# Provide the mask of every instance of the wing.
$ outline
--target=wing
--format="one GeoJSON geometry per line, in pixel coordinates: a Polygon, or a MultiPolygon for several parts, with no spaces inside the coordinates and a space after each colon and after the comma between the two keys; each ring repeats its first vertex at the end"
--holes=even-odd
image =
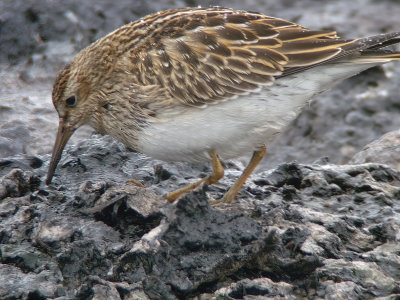
{"type": "Polygon", "coordinates": [[[169,97],[190,105],[201,105],[230,98],[256,90],[262,86],[273,84],[276,77],[298,71],[361,48],[353,39],[348,41],[337,38],[335,31],[312,31],[294,23],[280,19],[270,17],[257,13],[220,8],[195,8],[171,10],[146,17],[130,25],[130,30],[146,37],[141,40],[136,40],[129,55],[136,68],[135,73],[138,83],[142,85],[157,85],[163,88],[169,97]]]}

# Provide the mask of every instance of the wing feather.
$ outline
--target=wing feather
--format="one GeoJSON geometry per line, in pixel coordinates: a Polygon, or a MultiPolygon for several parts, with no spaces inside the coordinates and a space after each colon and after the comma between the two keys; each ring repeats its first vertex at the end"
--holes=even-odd
{"type": "Polygon", "coordinates": [[[221,8],[195,8],[171,10],[161,13],[159,17],[149,16],[131,26],[137,30],[147,30],[144,40],[137,40],[129,55],[137,69],[137,81],[143,85],[159,84],[166,92],[166,96],[190,105],[204,105],[256,90],[261,86],[273,84],[276,78],[297,72],[360,50],[367,49],[365,40],[341,40],[334,31],[319,31],[309,30],[292,22],[255,13],[221,8]]]}

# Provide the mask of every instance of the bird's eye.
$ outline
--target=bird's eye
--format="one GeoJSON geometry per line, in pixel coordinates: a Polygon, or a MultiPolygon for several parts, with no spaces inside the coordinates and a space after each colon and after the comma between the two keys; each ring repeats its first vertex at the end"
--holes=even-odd
{"type": "Polygon", "coordinates": [[[65,100],[67,106],[71,107],[75,106],[77,101],[75,96],[72,96],[70,97],[65,100]]]}

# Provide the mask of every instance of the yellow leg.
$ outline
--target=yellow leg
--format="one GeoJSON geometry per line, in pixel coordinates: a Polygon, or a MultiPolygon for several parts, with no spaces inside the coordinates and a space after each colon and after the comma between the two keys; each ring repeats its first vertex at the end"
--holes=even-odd
{"type": "Polygon", "coordinates": [[[195,183],[174,191],[167,194],[167,200],[172,203],[173,202],[181,196],[199,187],[204,182],[208,185],[214,184],[215,183],[219,181],[224,175],[224,169],[218,156],[215,150],[213,150],[209,153],[212,160],[212,173],[208,176],[195,183]]]}
{"type": "Polygon", "coordinates": [[[145,188],[145,187],[140,181],[133,179],[129,179],[129,183],[130,182],[136,185],[141,188],[145,188]]]}
{"type": "Polygon", "coordinates": [[[264,144],[263,146],[260,150],[254,151],[253,155],[249,163],[245,169],[242,174],[235,183],[221,199],[214,201],[210,204],[215,205],[216,205],[220,203],[233,203],[240,189],[259,163],[265,155],[266,153],[266,147],[264,144]]]}

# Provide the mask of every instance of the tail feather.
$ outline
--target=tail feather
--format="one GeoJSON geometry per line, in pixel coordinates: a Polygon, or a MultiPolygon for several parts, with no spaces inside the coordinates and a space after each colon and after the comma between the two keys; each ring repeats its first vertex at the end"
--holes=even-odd
{"type": "Polygon", "coordinates": [[[344,63],[363,64],[373,64],[377,65],[389,62],[395,60],[400,60],[400,52],[394,52],[389,50],[381,49],[388,46],[400,43],[400,32],[395,32],[393,33],[382,34],[364,38],[356,39],[345,44],[341,48],[342,51],[336,55],[328,59],[315,64],[305,66],[288,68],[279,76],[277,78],[283,77],[297,73],[325,64],[334,63],[340,61],[344,63]]]}
{"type": "MultiPolygon", "coordinates": [[[[400,42],[400,32],[392,32],[394,33],[381,34],[364,38],[354,40],[365,47],[362,48],[366,49],[371,50],[384,48],[391,45],[396,44],[400,42]]],[[[364,49],[360,49],[361,51],[364,49]]]]}
{"type": "Polygon", "coordinates": [[[400,52],[395,52],[390,50],[382,49],[383,48],[396,44],[400,42],[400,32],[394,32],[396,33],[383,34],[375,36],[362,39],[359,39],[359,42],[365,45],[365,50],[360,50],[360,56],[356,59],[357,63],[360,62],[367,62],[374,63],[379,62],[383,63],[392,61],[393,60],[400,60],[400,52]]]}
{"type": "Polygon", "coordinates": [[[385,63],[396,60],[400,60],[400,53],[396,52],[386,51],[377,51],[373,50],[375,51],[362,51],[360,56],[355,59],[353,59],[355,63],[373,63],[377,64],[381,63],[385,63]]]}

